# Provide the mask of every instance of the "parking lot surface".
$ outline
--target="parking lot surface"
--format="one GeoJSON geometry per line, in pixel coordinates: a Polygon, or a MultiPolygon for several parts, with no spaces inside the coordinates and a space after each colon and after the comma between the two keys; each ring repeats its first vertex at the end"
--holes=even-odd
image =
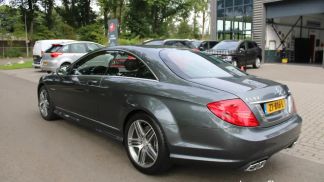
{"type": "Polygon", "coordinates": [[[248,69],[248,73],[275,80],[288,85],[295,97],[298,112],[304,119],[301,137],[295,148],[283,151],[273,156],[264,168],[255,172],[244,172],[233,169],[224,169],[220,167],[192,164],[174,166],[166,175],[150,176],[139,173],[130,163],[121,144],[111,139],[67,121],[60,120],[52,122],[46,122],[40,116],[38,111],[36,90],[39,77],[44,73],[31,69],[0,71],[0,181],[8,182],[41,182],[76,181],[80,182],[97,181],[243,181],[313,181],[324,182],[324,124],[323,120],[324,116],[324,69],[320,67],[293,65],[267,64],[258,69],[248,69]]]}

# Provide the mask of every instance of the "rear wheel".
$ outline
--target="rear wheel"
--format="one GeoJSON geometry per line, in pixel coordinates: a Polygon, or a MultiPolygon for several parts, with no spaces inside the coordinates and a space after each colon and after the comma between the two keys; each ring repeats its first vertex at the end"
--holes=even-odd
{"type": "Polygon", "coordinates": [[[41,116],[46,120],[50,121],[56,119],[57,119],[57,115],[54,112],[54,106],[51,100],[50,99],[48,92],[45,86],[42,86],[39,91],[38,102],[40,103],[38,103],[41,116]]]}
{"type": "Polygon", "coordinates": [[[258,56],[255,60],[254,65],[253,63],[253,68],[260,68],[261,64],[261,60],[258,56]]]}
{"type": "Polygon", "coordinates": [[[129,119],[125,129],[124,140],[125,147],[127,151],[128,156],[134,166],[140,171],[147,174],[154,174],[163,172],[167,170],[171,165],[169,157],[169,153],[167,147],[166,141],[162,131],[160,127],[155,120],[146,114],[142,113],[138,113],[129,119]]]}

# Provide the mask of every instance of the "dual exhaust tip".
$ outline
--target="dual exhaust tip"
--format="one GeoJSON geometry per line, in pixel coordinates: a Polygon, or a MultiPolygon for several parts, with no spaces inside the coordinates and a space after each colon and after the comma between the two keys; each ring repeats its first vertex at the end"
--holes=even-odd
{"type": "MultiPolygon", "coordinates": [[[[266,163],[266,160],[261,160],[263,161],[256,162],[249,165],[245,170],[245,171],[250,172],[258,170],[264,167],[266,163]]],[[[291,148],[295,146],[297,143],[297,141],[294,142],[290,145],[286,148],[291,148]]]]}
{"type": "Polygon", "coordinates": [[[266,163],[266,160],[264,160],[254,163],[250,164],[245,170],[245,171],[250,172],[258,170],[264,167],[266,163]]]}

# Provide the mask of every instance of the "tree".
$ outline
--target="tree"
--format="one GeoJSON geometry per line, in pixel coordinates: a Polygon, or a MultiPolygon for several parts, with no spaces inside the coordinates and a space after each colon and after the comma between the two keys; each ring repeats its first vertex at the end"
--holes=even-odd
{"type": "Polygon", "coordinates": [[[168,18],[173,17],[178,14],[188,11],[190,6],[190,1],[186,0],[177,0],[179,1],[171,0],[129,0],[128,9],[125,13],[125,23],[127,28],[132,34],[139,35],[142,37],[151,36],[162,36],[167,34],[167,25],[166,21],[168,18]]]}
{"type": "Polygon", "coordinates": [[[21,15],[21,19],[24,23],[26,19],[26,23],[29,40],[33,39],[32,38],[34,25],[35,13],[38,9],[38,0],[14,0],[10,3],[15,7],[17,7],[20,9],[22,17],[21,15]]]}
{"type": "Polygon", "coordinates": [[[41,0],[42,7],[44,8],[44,12],[45,16],[44,15],[44,20],[46,23],[48,29],[51,30],[53,27],[53,19],[52,14],[53,16],[53,11],[55,3],[54,0],[41,0]]]}

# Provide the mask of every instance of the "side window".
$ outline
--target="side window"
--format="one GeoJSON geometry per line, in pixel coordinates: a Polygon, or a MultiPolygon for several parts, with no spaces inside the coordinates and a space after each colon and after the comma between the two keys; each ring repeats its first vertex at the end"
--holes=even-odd
{"type": "Polygon", "coordinates": [[[87,51],[86,46],[85,48],[85,44],[81,43],[75,43],[77,44],[72,44],[70,45],[70,49],[71,51],[69,52],[74,53],[86,53],[87,51]]]}
{"type": "Polygon", "coordinates": [[[107,53],[102,54],[101,52],[101,54],[93,56],[91,56],[80,62],[76,63],[76,64],[73,69],[72,72],[73,75],[105,75],[108,69],[108,66],[109,62],[115,57],[111,54],[107,53]]]}
{"type": "Polygon", "coordinates": [[[57,52],[65,53],[69,53],[69,45],[65,45],[63,46],[62,46],[60,50],[57,52]]]}
{"type": "Polygon", "coordinates": [[[248,44],[248,49],[251,49],[255,47],[253,43],[251,42],[246,42],[248,43],[247,46],[248,44]]]}
{"type": "Polygon", "coordinates": [[[156,79],[150,70],[143,62],[132,55],[129,54],[124,52],[117,52],[114,59],[109,63],[108,72],[107,70],[108,75],[114,76],[133,77],[138,78],[151,79],[155,80],[156,79]]]}
{"type": "Polygon", "coordinates": [[[93,51],[100,48],[100,47],[95,44],[89,43],[87,43],[88,51],[88,52],[93,51]]]}

